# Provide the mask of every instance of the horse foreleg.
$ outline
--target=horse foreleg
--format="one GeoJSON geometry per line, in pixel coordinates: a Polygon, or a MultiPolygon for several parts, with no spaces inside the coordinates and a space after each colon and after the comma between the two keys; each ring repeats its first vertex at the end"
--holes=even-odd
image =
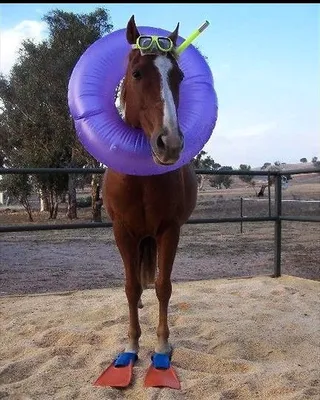
{"type": "Polygon", "coordinates": [[[129,310],[129,329],[128,333],[129,341],[126,347],[125,351],[138,353],[139,349],[139,339],[141,335],[141,328],[140,328],[138,311],[139,301],[142,293],[142,289],[139,276],[139,259],[138,240],[128,232],[126,228],[121,223],[114,222],[113,227],[115,239],[124,264],[125,272],[125,290],[128,302],[129,310]]]}
{"type": "Polygon", "coordinates": [[[159,303],[159,322],[157,330],[158,343],[155,349],[156,353],[163,353],[170,354],[172,350],[171,346],[168,340],[170,334],[167,320],[168,306],[172,291],[171,276],[172,268],[174,261],[179,240],[180,230],[179,226],[173,226],[166,230],[157,237],[158,251],[158,264],[159,272],[155,283],[156,293],[159,303]]]}

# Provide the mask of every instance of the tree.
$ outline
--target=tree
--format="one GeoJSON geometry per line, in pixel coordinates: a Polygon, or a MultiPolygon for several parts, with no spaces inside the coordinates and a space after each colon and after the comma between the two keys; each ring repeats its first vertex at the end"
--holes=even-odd
{"type": "MultiPolygon", "coordinates": [[[[275,177],[273,174],[268,180],[267,182],[262,184],[260,189],[257,195],[257,197],[263,197],[265,192],[265,189],[274,185],[275,181],[275,177]]],[[[271,165],[266,169],[269,171],[280,171],[281,169],[281,164],[277,165],[271,165]]],[[[290,179],[292,179],[291,176],[290,179]]]]}
{"type": "MultiPolygon", "coordinates": [[[[257,197],[263,197],[266,189],[269,185],[270,183],[270,187],[274,184],[275,180],[274,176],[270,176],[270,178],[266,183],[262,183],[262,184],[258,193],[255,189],[257,197]]],[[[271,171],[276,170],[280,170],[281,163],[280,161],[276,161],[273,166],[270,162],[265,162],[263,166],[262,165],[261,170],[267,170],[271,171]]]]}
{"type": "MultiPolygon", "coordinates": [[[[208,156],[206,151],[202,150],[197,154],[197,156],[193,158],[192,163],[195,169],[215,170],[220,167],[220,164],[216,163],[215,162],[211,157],[212,156],[208,156]]],[[[198,187],[198,191],[202,189],[204,184],[204,175],[200,174],[197,174],[198,187]]]]}
{"type": "Polygon", "coordinates": [[[271,166],[271,163],[269,162],[265,162],[263,166],[262,165],[261,170],[264,170],[271,166]]]}
{"type": "MultiPolygon", "coordinates": [[[[66,80],[66,89],[72,70],[79,58],[90,45],[107,33],[111,32],[113,28],[108,10],[101,8],[97,8],[94,12],[87,14],[76,14],[55,10],[47,14],[43,19],[48,23],[50,32],[50,38],[52,47],[56,47],[60,54],[60,48],[67,57],[66,68],[64,72],[66,80]],[[73,40],[76,37],[78,41],[73,40]]],[[[82,161],[82,165],[97,167],[101,164],[85,151],[77,140],[75,145],[72,150],[73,155],[68,166],[73,167],[79,166],[79,162],[77,162],[77,154],[81,155],[82,161]]],[[[75,181],[69,185],[68,208],[67,216],[70,218],[74,217],[75,209],[76,211],[75,185],[76,176],[73,174],[69,176],[69,180],[75,181]]],[[[93,220],[101,220],[101,211],[96,211],[96,198],[100,196],[99,188],[97,184],[94,176],[92,178],[93,183],[92,188],[93,220]]]]}
{"type": "Polygon", "coordinates": [[[222,166],[213,160],[211,156],[207,155],[207,151],[201,150],[197,155],[197,156],[193,158],[192,162],[193,166],[197,169],[200,169],[215,170],[222,166]]]}
{"type": "Polygon", "coordinates": [[[314,156],[312,159],[312,163],[315,164],[318,162],[318,157],[314,156]]]}
{"type": "Polygon", "coordinates": [[[312,164],[316,167],[320,167],[320,161],[316,161],[312,164]]]}
{"type": "Polygon", "coordinates": [[[32,184],[29,176],[25,174],[16,175],[14,174],[7,174],[1,179],[0,184],[0,191],[6,192],[8,197],[16,200],[22,204],[26,211],[31,222],[33,221],[32,213],[32,209],[29,201],[32,191],[32,184]]]}
{"type": "MultiPolygon", "coordinates": [[[[19,54],[19,58],[14,66],[8,79],[0,76],[0,97],[3,102],[3,112],[0,117],[1,155],[8,166],[25,167],[79,167],[91,165],[95,167],[101,166],[83,147],[77,138],[68,107],[68,84],[73,68],[80,57],[91,44],[113,29],[108,10],[100,8],[88,14],[78,14],[55,10],[51,11],[43,17],[49,28],[49,35],[48,39],[36,44],[29,40],[23,42],[19,54]]],[[[75,184],[76,178],[74,174],[69,175],[64,178],[60,175],[43,176],[38,174],[33,179],[38,189],[52,200],[50,215],[55,218],[57,207],[57,199],[61,193],[68,192],[68,218],[76,218],[75,184]]]]}
{"type": "Polygon", "coordinates": [[[307,163],[307,158],[302,158],[301,157],[300,162],[305,163],[307,163]]]}
{"type": "MultiPolygon", "coordinates": [[[[219,174],[210,177],[209,180],[211,186],[216,188],[218,189],[222,189],[222,184],[226,189],[230,188],[233,182],[232,176],[231,175],[227,175],[219,174]]],[[[221,166],[223,167],[219,168],[219,171],[231,171],[234,169],[230,166],[221,166]]]]}
{"type": "MultiPolygon", "coordinates": [[[[252,175],[239,175],[239,179],[248,184],[255,192],[257,194],[255,187],[256,187],[256,183],[254,180],[254,176],[252,175]]],[[[244,164],[240,164],[239,169],[243,171],[250,171],[252,166],[244,164]]]]}
{"type": "MultiPolygon", "coordinates": [[[[239,179],[246,183],[250,184],[251,183],[253,179],[253,175],[239,175],[239,179]]],[[[244,164],[240,164],[239,169],[242,171],[250,171],[252,166],[244,164]]]]}

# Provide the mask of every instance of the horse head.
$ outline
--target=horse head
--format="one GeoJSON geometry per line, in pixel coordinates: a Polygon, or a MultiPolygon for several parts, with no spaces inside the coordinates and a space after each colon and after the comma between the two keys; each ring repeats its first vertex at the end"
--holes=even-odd
{"type": "Polygon", "coordinates": [[[128,42],[132,47],[128,59],[128,65],[122,86],[120,99],[125,121],[133,127],[142,129],[150,142],[154,162],[161,165],[171,165],[178,161],[184,146],[184,138],[179,125],[177,109],[179,104],[179,88],[183,78],[183,73],[179,67],[175,53],[176,42],[178,37],[179,23],[173,32],[167,37],[157,37],[139,34],[133,15],[127,24],[126,37],[128,42]]]}

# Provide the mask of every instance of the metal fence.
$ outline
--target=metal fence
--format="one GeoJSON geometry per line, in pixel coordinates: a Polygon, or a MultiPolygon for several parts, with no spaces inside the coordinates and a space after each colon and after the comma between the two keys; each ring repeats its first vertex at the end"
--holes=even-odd
{"type": "MultiPolygon", "coordinates": [[[[282,216],[282,176],[291,176],[299,174],[320,173],[320,167],[311,169],[280,171],[252,171],[234,170],[230,171],[218,170],[210,170],[196,169],[196,174],[207,175],[240,175],[267,176],[270,184],[270,177],[274,176],[275,181],[274,214],[263,217],[245,217],[247,216],[224,218],[211,218],[189,219],[186,224],[224,223],[262,222],[274,222],[274,268],[273,277],[277,277],[281,276],[281,250],[282,242],[281,238],[282,228],[282,221],[313,222],[320,222],[320,216],[313,217],[311,216],[282,216]]],[[[30,231],[53,230],[71,229],[100,228],[112,227],[112,223],[92,222],[86,223],[58,224],[49,224],[45,225],[41,224],[0,226],[0,232],[13,232],[30,231]]],[[[38,174],[58,173],[75,174],[103,174],[106,170],[103,168],[0,168],[0,175],[11,174],[25,174],[29,175],[38,174]]],[[[269,186],[269,203],[270,201],[270,185],[269,186]]]]}

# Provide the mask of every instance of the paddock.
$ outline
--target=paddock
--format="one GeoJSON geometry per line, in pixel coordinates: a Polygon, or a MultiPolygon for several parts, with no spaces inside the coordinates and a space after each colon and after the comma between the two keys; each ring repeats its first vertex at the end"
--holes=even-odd
{"type": "MultiPolygon", "coordinates": [[[[154,344],[154,333],[156,328],[157,302],[153,289],[145,291],[143,297],[145,307],[140,311],[142,330],[140,359],[136,365],[133,384],[125,391],[93,387],[92,382],[122,348],[126,339],[127,305],[123,287],[123,272],[120,258],[115,248],[111,230],[88,227],[84,229],[50,229],[48,221],[45,230],[39,231],[30,223],[32,230],[16,231],[19,212],[1,215],[2,228],[7,226],[9,231],[1,233],[1,331],[0,398],[7,399],[156,399],[264,399],[268,400],[317,399],[320,388],[319,359],[319,302],[319,224],[309,221],[319,216],[318,203],[301,203],[301,212],[293,212],[296,221],[281,219],[281,276],[274,278],[276,248],[275,243],[276,219],[269,221],[249,221],[243,216],[243,233],[240,232],[239,199],[235,200],[219,191],[208,205],[210,194],[199,194],[199,203],[193,219],[218,219],[222,209],[238,223],[228,222],[184,225],[173,273],[173,292],[169,310],[169,318],[174,352],[172,360],[181,382],[182,391],[143,388],[143,378],[154,344]],[[8,225],[9,217],[15,224],[8,225]]],[[[282,202],[281,215],[286,218],[300,204],[296,202],[282,202]]],[[[262,218],[268,218],[267,201],[259,201],[262,218]]],[[[83,224],[88,223],[89,217],[83,214],[83,224]]],[[[253,216],[254,207],[249,209],[253,216]]],[[[58,220],[55,225],[64,224],[58,220]]]]}
{"type": "Polygon", "coordinates": [[[284,276],[276,279],[264,276],[244,279],[224,279],[174,283],[171,303],[169,309],[169,319],[174,350],[173,363],[181,381],[181,390],[143,388],[143,378],[153,346],[157,312],[157,300],[152,290],[145,291],[143,297],[145,306],[140,312],[142,330],[140,358],[135,367],[133,384],[126,390],[93,387],[92,383],[117,352],[121,351],[126,339],[127,306],[123,289],[119,287],[114,288],[9,296],[1,298],[2,317],[1,350],[2,357],[0,378],[2,399],[76,399],[83,400],[116,399],[252,399],[284,400],[289,399],[318,399],[320,386],[319,379],[319,311],[320,305],[319,282],[294,277],[284,276]]]}

